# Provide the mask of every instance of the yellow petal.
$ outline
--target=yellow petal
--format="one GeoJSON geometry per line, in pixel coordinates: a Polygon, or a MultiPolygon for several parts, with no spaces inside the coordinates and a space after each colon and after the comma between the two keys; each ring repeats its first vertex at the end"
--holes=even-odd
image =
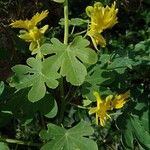
{"type": "Polygon", "coordinates": [[[96,50],[97,49],[98,50],[97,46],[100,45],[101,47],[105,47],[106,45],[106,41],[102,35],[96,32],[97,33],[95,33],[91,31],[90,31],[87,33],[88,37],[89,35],[96,50]]]}
{"type": "Polygon", "coordinates": [[[41,28],[40,29],[40,33],[44,34],[45,33],[49,26],[47,25],[46,25],[41,28]]]}
{"type": "Polygon", "coordinates": [[[100,119],[100,125],[104,127],[105,125],[105,119],[100,119]]]}
{"type": "Polygon", "coordinates": [[[123,94],[121,94],[117,96],[119,100],[120,99],[127,99],[130,95],[130,91],[128,91],[123,94]]]}
{"type": "Polygon", "coordinates": [[[88,6],[87,8],[86,6],[86,12],[87,16],[91,17],[91,14],[93,10],[93,7],[92,6],[88,6]]]}
{"type": "Polygon", "coordinates": [[[129,97],[130,93],[128,90],[126,93],[115,96],[115,98],[112,102],[113,108],[118,109],[122,108],[127,101],[126,99],[129,97]]]}
{"type": "Polygon", "coordinates": [[[104,127],[106,125],[106,121],[109,119],[111,119],[111,118],[106,112],[105,116],[99,116],[100,118],[100,125],[104,127]]]}
{"type": "Polygon", "coordinates": [[[30,51],[34,51],[37,47],[38,46],[37,42],[34,42],[34,41],[30,43],[29,49],[30,51]]]}
{"type": "Polygon", "coordinates": [[[94,8],[98,8],[103,7],[103,4],[100,2],[95,2],[94,7],[94,8]]]}
{"type": "Polygon", "coordinates": [[[101,103],[102,103],[102,101],[98,92],[93,92],[93,94],[96,98],[98,105],[101,103]]]}
{"type": "Polygon", "coordinates": [[[26,34],[21,34],[18,36],[22,39],[23,39],[28,42],[40,40],[42,37],[42,33],[39,31],[41,30],[36,27],[32,28],[34,29],[29,30],[29,32],[24,33],[26,34]]]}
{"type": "Polygon", "coordinates": [[[106,106],[108,110],[112,110],[113,109],[112,105],[112,101],[113,95],[109,95],[108,97],[107,95],[105,102],[106,100],[105,104],[106,102],[106,106]]]}
{"type": "Polygon", "coordinates": [[[36,41],[41,39],[43,34],[39,31],[41,30],[36,27],[35,27],[31,30],[29,30],[29,33],[32,38],[33,41],[36,41]]]}
{"type": "Polygon", "coordinates": [[[105,47],[106,45],[106,41],[102,35],[100,34],[96,34],[93,36],[96,42],[96,44],[102,46],[100,47],[105,47]]]}
{"type": "Polygon", "coordinates": [[[96,114],[96,124],[99,125],[99,117],[97,113],[96,114]]]}
{"type": "Polygon", "coordinates": [[[96,113],[98,111],[97,107],[93,107],[95,108],[90,108],[89,113],[90,115],[96,113]]]}
{"type": "Polygon", "coordinates": [[[31,21],[34,26],[38,25],[36,24],[38,23],[44,19],[46,17],[47,17],[49,12],[47,11],[49,10],[45,10],[45,11],[40,12],[42,13],[37,13],[32,17],[31,21]]]}
{"type": "Polygon", "coordinates": [[[25,32],[27,33],[21,34],[19,35],[19,39],[20,38],[26,41],[26,42],[30,42],[34,40],[33,39],[29,32],[25,32]]]}
{"type": "Polygon", "coordinates": [[[121,100],[119,101],[114,101],[114,107],[115,109],[119,109],[123,107],[126,102],[127,101],[121,100]]]}
{"type": "Polygon", "coordinates": [[[118,19],[116,15],[117,15],[118,11],[118,9],[115,9],[116,5],[116,2],[114,2],[114,5],[113,3],[111,7],[107,7],[105,8],[104,17],[105,17],[103,21],[104,26],[103,24],[103,30],[108,29],[106,28],[111,28],[117,23],[118,23],[117,19],[118,19]]]}
{"type": "Polygon", "coordinates": [[[31,23],[29,20],[18,20],[14,21],[9,25],[14,28],[18,28],[27,29],[28,30],[31,23]]]}
{"type": "Polygon", "coordinates": [[[29,30],[33,28],[37,25],[37,23],[44,19],[46,16],[47,18],[48,12],[47,10],[44,11],[40,12],[42,13],[37,13],[33,16],[31,20],[25,19],[27,20],[18,20],[14,21],[9,25],[12,26],[14,28],[20,28],[24,29],[29,30]]]}

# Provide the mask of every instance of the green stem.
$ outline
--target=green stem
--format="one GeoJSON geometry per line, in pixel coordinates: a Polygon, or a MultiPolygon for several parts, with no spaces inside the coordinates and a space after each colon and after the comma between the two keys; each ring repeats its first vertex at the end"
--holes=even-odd
{"type": "MultiPolygon", "coordinates": [[[[61,103],[59,117],[58,123],[61,124],[63,120],[66,106],[67,104],[67,100],[65,99],[64,92],[64,85],[63,78],[62,76],[60,83],[60,89],[61,103]]],[[[68,0],[65,0],[64,5],[64,44],[68,45],[66,44],[68,44],[69,30],[69,26],[68,11],[68,0]]]]}
{"type": "Polygon", "coordinates": [[[74,33],[75,27],[74,25],[72,28],[72,30],[70,34],[71,35],[74,33]]]}
{"type": "Polygon", "coordinates": [[[69,24],[68,11],[68,0],[65,0],[64,5],[64,27],[65,25],[64,30],[64,44],[68,45],[66,44],[68,44],[69,30],[69,24]]]}
{"type": "Polygon", "coordinates": [[[71,103],[70,102],[71,105],[76,107],[79,108],[83,109],[88,110],[89,108],[79,105],[78,105],[71,103]]]}
{"type": "MultiPolygon", "coordinates": [[[[36,56],[36,58],[42,59],[43,56],[42,55],[40,50],[38,50],[38,52],[36,56]]],[[[38,44],[37,49],[41,48],[40,47],[40,43],[37,39],[37,46],[38,44]]]]}
{"type": "Polygon", "coordinates": [[[38,143],[27,142],[19,140],[6,138],[7,139],[0,137],[0,141],[2,142],[14,144],[24,145],[31,146],[40,147],[43,145],[38,143]]]}
{"type": "Polygon", "coordinates": [[[77,36],[87,32],[87,30],[85,30],[74,34],[74,36],[77,36]]]}

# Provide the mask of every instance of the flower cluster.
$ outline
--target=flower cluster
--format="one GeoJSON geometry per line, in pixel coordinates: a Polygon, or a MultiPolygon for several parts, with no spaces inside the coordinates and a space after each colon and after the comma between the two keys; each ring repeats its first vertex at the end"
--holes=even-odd
{"type": "Polygon", "coordinates": [[[129,91],[123,94],[117,95],[113,98],[113,95],[110,95],[105,98],[105,100],[102,100],[98,92],[95,92],[93,93],[96,98],[97,104],[97,106],[93,108],[90,109],[89,114],[94,114],[95,112],[96,116],[96,123],[98,126],[99,122],[101,126],[105,126],[107,119],[111,118],[109,114],[108,115],[108,111],[110,111],[114,109],[118,109],[122,108],[127,101],[126,100],[129,96],[129,91]]]}
{"type": "Polygon", "coordinates": [[[42,28],[38,28],[37,25],[40,21],[42,21],[46,16],[47,18],[48,13],[47,9],[46,11],[42,11],[41,13],[37,13],[30,19],[32,20],[18,20],[14,21],[9,25],[14,28],[20,28],[25,30],[21,30],[20,33],[19,37],[27,42],[30,42],[29,50],[33,51],[35,49],[39,46],[40,42],[43,37],[44,34],[48,28],[48,25],[43,26],[42,28]]]}
{"type": "Polygon", "coordinates": [[[91,39],[95,48],[97,49],[97,46],[100,45],[101,47],[105,47],[106,45],[106,41],[102,35],[100,34],[106,29],[111,28],[118,22],[116,14],[117,16],[118,9],[114,8],[116,7],[116,2],[114,2],[110,8],[109,6],[103,7],[103,6],[100,2],[96,2],[92,8],[92,6],[88,6],[86,9],[87,16],[88,15],[91,19],[91,21],[89,25],[89,30],[87,31],[87,35],[90,36],[91,39]]]}

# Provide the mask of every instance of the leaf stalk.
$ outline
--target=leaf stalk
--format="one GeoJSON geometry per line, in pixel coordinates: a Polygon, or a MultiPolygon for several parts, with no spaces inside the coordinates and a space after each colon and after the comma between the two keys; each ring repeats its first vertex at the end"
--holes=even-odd
{"type": "Polygon", "coordinates": [[[69,24],[68,11],[68,0],[65,0],[64,5],[64,44],[68,45],[66,44],[68,44],[69,30],[69,24]]]}

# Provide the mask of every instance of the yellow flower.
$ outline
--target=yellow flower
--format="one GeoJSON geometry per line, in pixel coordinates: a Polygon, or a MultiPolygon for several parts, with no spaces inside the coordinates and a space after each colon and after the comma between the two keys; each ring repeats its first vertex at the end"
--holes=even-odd
{"type": "Polygon", "coordinates": [[[129,92],[127,92],[123,94],[115,96],[115,98],[113,101],[113,95],[110,95],[105,98],[105,100],[102,100],[98,92],[95,92],[93,93],[96,98],[97,104],[97,106],[93,108],[90,108],[89,113],[90,114],[96,114],[96,123],[98,126],[100,122],[100,125],[104,127],[106,123],[107,120],[111,118],[109,114],[108,113],[114,109],[118,109],[122,108],[127,101],[125,101],[129,96],[129,92]]]}
{"type": "Polygon", "coordinates": [[[115,98],[112,102],[112,106],[113,108],[118,109],[122,108],[127,101],[125,100],[129,97],[130,93],[128,90],[126,93],[115,96],[115,98]]]}
{"type": "Polygon", "coordinates": [[[33,51],[33,50],[37,48],[39,43],[43,36],[45,32],[48,28],[48,25],[47,25],[43,26],[43,27],[39,29],[37,27],[33,27],[35,28],[28,30],[30,31],[25,31],[19,35],[19,37],[27,42],[30,42],[29,50],[33,51]]]}
{"type": "Polygon", "coordinates": [[[97,45],[104,47],[106,46],[106,42],[104,38],[102,37],[101,33],[106,29],[111,28],[118,22],[116,14],[117,16],[118,9],[115,9],[116,5],[116,2],[114,2],[110,8],[109,6],[103,7],[103,6],[100,2],[96,2],[94,5],[94,7],[90,6],[87,7],[86,10],[87,15],[91,18],[91,21],[89,27],[89,32],[88,30],[87,35],[94,39],[91,39],[95,47],[97,50],[97,45]],[[94,43],[93,40],[94,40],[96,41],[94,43]]]}
{"type": "Polygon", "coordinates": [[[99,122],[101,126],[105,126],[105,124],[108,118],[109,120],[110,116],[109,116],[107,111],[111,109],[110,104],[110,102],[113,96],[111,95],[106,97],[106,100],[102,100],[100,97],[99,93],[98,92],[94,92],[94,96],[96,97],[97,105],[97,107],[91,108],[89,112],[89,114],[91,114],[95,113],[96,115],[96,123],[98,126],[99,122]]]}
{"type": "Polygon", "coordinates": [[[36,13],[31,19],[32,20],[18,20],[14,21],[9,25],[12,26],[14,28],[20,28],[25,30],[21,30],[19,37],[27,42],[30,42],[29,50],[33,51],[35,49],[38,47],[39,47],[40,42],[42,39],[44,34],[48,28],[48,25],[43,26],[42,28],[38,28],[36,25],[48,15],[48,11],[47,10],[40,13],[36,13]]]}

